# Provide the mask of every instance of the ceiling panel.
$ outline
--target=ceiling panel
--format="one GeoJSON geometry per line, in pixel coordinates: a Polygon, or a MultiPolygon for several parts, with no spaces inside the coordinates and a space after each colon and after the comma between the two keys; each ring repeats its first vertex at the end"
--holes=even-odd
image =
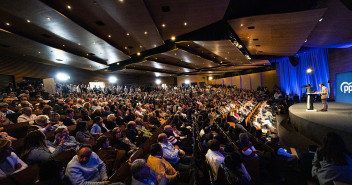
{"type": "Polygon", "coordinates": [[[9,33],[0,30],[0,43],[9,47],[0,47],[3,52],[11,53],[14,55],[19,55],[36,62],[39,62],[52,65],[56,63],[64,64],[69,65],[80,68],[93,71],[103,69],[109,67],[106,65],[100,64],[91,60],[71,54],[62,50],[58,49],[42,44],[38,43],[15,34],[9,33]]]}
{"type": "Polygon", "coordinates": [[[153,61],[145,61],[136,64],[132,64],[131,66],[146,67],[150,67],[163,70],[167,70],[174,71],[178,73],[184,72],[188,72],[195,71],[187,68],[179,67],[174,65],[170,65],[153,61]]]}
{"type": "Polygon", "coordinates": [[[318,23],[316,27],[308,38],[306,43],[302,46],[309,47],[316,47],[339,48],[347,48],[352,46],[352,31],[351,33],[352,27],[352,11],[347,8],[344,4],[342,4],[340,0],[330,0],[326,1],[328,9],[324,15],[322,21],[318,23]]]}
{"type": "Polygon", "coordinates": [[[154,23],[152,18],[148,10],[145,5],[143,0],[131,0],[133,1],[125,0],[127,1],[119,0],[121,1],[115,0],[99,0],[98,3],[105,11],[129,33],[130,37],[134,38],[139,42],[142,47],[139,51],[144,51],[142,50],[154,48],[163,44],[164,43],[155,24],[154,23]]]}
{"type": "Polygon", "coordinates": [[[190,64],[196,66],[196,68],[203,68],[220,66],[220,65],[208,60],[196,55],[190,53],[181,49],[177,49],[175,50],[174,50],[163,53],[162,54],[167,56],[176,58],[180,60],[190,64]]]}
{"type": "Polygon", "coordinates": [[[228,22],[252,55],[266,55],[289,56],[295,55],[301,47],[324,13],[327,9],[317,9],[313,10],[289,13],[254,16],[230,20],[228,22]]]}
{"type": "Polygon", "coordinates": [[[141,70],[131,69],[125,69],[121,70],[114,73],[121,74],[126,74],[139,75],[143,76],[145,75],[159,77],[174,76],[174,74],[163,73],[159,72],[154,72],[141,70]]]}
{"type": "Polygon", "coordinates": [[[195,43],[205,48],[218,56],[219,56],[228,62],[230,62],[227,64],[236,65],[249,64],[250,62],[236,46],[229,40],[222,40],[218,41],[192,41],[195,43]]]}
{"type": "Polygon", "coordinates": [[[76,24],[66,17],[39,1],[35,0],[17,1],[6,0],[0,7],[1,12],[2,14],[0,20],[8,22],[11,24],[6,29],[12,30],[32,39],[75,54],[80,56],[84,56],[92,59],[97,58],[103,60],[108,64],[123,60],[130,58],[129,57],[103,40],[76,24]],[[86,53],[92,53],[87,57],[86,53]]]}
{"type": "MultiPolygon", "coordinates": [[[[128,32],[109,15],[100,5],[97,1],[78,0],[70,1],[71,2],[62,1],[40,0],[58,12],[63,16],[73,21],[81,27],[87,31],[95,35],[100,38],[103,42],[109,43],[111,45],[127,54],[135,53],[141,51],[140,44],[134,37],[126,35],[128,32]],[[70,6],[70,9],[67,7],[70,6]]],[[[87,46],[93,47],[93,44],[96,45],[98,41],[95,39],[87,38],[82,40],[80,39],[76,42],[82,42],[86,41],[84,44],[87,46]]],[[[103,49],[103,47],[98,48],[93,49],[103,49]]]]}
{"type": "Polygon", "coordinates": [[[146,4],[149,9],[152,16],[164,40],[167,40],[171,38],[171,36],[178,36],[198,29],[221,20],[223,17],[229,4],[230,0],[179,0],[175,1],[167,0],[145,0],[146,4]]]}

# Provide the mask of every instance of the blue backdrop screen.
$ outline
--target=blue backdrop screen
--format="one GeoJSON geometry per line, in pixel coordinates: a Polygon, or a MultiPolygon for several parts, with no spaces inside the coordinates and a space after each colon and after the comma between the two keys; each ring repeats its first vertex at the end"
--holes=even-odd
{"type": "Polygon", "coordinates": [[[341,73],[336,74],[336,91],[335,89],[336,94],[335,101],[337,102],[348,103],[352,103],[352,70],[351,72],[341,73]]]}

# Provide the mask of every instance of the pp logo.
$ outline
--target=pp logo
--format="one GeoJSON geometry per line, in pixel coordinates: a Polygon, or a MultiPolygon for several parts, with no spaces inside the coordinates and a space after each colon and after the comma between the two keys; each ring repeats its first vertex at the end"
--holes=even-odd
{"type": "Polygon", "coordinates": [[[351,93],[352,91],[352,82],[348,83],[349,82],[343,82],[340,87],[341,91],[341,92],[346,93],[346,92],[351,93]]]}

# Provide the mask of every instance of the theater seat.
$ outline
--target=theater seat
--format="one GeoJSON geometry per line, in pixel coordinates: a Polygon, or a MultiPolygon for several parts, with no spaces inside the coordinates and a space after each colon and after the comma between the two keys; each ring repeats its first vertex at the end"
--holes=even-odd
{"type": "Polygon", "coordinates": [[[53,161],[54,160],[60,161],[64,163],[64,166],[68,166],[67,165],[72,159],[76,154],[76,151],[72,149],[70,150],[69,150],[57,155],[58,156],[53,157],[53,161]]]}
{"type": "Polygon", "coordinates": [[[131,172],[130,167],[131,167],[128,161],[126,161],[126,162],[122,164],[120,168],[111,176],[110,181],[111,183],[118,182],[125,182],[126,178],[131,175],[131,172]]]}
{"type": "Polygon", "coordinates": [[[38,180],[39,172],[39,166],[37,165],[32,165],[27,168],[21,171],[10,176],[11,179],[16,182],[17,185],[24,185],[33,184],[38,180]]]}

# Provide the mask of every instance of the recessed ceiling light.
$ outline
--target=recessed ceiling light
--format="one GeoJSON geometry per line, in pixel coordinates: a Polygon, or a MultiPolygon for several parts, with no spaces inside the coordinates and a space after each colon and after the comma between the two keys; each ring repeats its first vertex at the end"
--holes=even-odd
{"type": "Polygon", "coordinates": [[[162,27],[166,27],[166,25],[164,24],[162,24],[162,27]]]}
{"type": "Polygon", "coordinates": [[[155,45],[154,43],[154,47],[157,47],[156,43],[155,45]]]}
{"type": "Polygon", "coordinates": [[[239,25],[242,27],[243,25],[244,24],[239,25]]]}
{"type": "Polygon", "coordinates": [[[64,47],[65,47],[65,45],[61,45],[64,47]]]}
{"type": "Polygon", "coordinates": [[[191,45],[188,44],[187,46],[189,47],[191,45]]]}
{"type": "Polygon", "coordinates": [[[141,44],[140,47],[141,48],[142,48],[141,44]]]}
{"type": "Polygon", "coordinates": [[[137,52],[137,56],[140,56],[142,54],[139,52],[137,52]]]}
{"type": "Polygon", "coordinates": [[[93,42],[93,44],[96,44],[96,42],[93,42]]]}
{"type": "Polygon", "coordinates": [[[187,22],[184,22],[184,26],[187,26],[187,22]]]}
{"type": "Polygon", "coordinates": [[[50,21],[52,19],[50,17],[46,17],[48,18],[46,19],[50,21]]]}
{"type": "Polygon", "coordinates": [[[320,22],[324,19],[322,18],[318,20],[320,21],[318,22],[320,22]]]}
{"type": "Polygon", "coordinates": [[[80,43],[77,44],[80,45],[80,43]]]}
{"type": "Polygon", "coordinates": [[[38,53],[40,54],[40,50],[38,53]]]}
{"type": "Polygon", "coordinates": [[[127,33],[125,34],[128,36],[131,34],[127,33]]]}
{"type": "Polygon", "coordinates": [[[123,0],[118,0],[121,2],[123,2],[123,0]]]}
{"type": "Polygon", "coordinates": [[[28,23],[32,22],[28,19],[27,22],[28,23]]]}
{"type": "Polygon", "coordinates": [[[71,6],[69,5],[66,7],[69,9],[71,9],[71,6]]]}
{"type": "Polygon", "coordinates": [[[123,48],[128,49],[128,47],[126,46],[123,48]]]}
{"type": "Polygon", "coordinates": [[[177,38],[174,36],[172,36],[171,39],[173,41],[177,38]]]}
{"type": "Polygon", "coordinates": [[[146,35],[149,33],[146,31],[143,33],[146,35]]]}
{"type": "Polygon", "coordinates": [[[119,65],[121,63],[116,63],[116,65],[119,65]]]}
{"type": "Polygon", "coordinates": [[[109,38],[111,38],[111,35],[108,35],[109,38]]]}
{"type": "Polygon", "coordinates": [[[5,24],[8,26],[10,26],[10,23],[8,22],[5,24]]]}

